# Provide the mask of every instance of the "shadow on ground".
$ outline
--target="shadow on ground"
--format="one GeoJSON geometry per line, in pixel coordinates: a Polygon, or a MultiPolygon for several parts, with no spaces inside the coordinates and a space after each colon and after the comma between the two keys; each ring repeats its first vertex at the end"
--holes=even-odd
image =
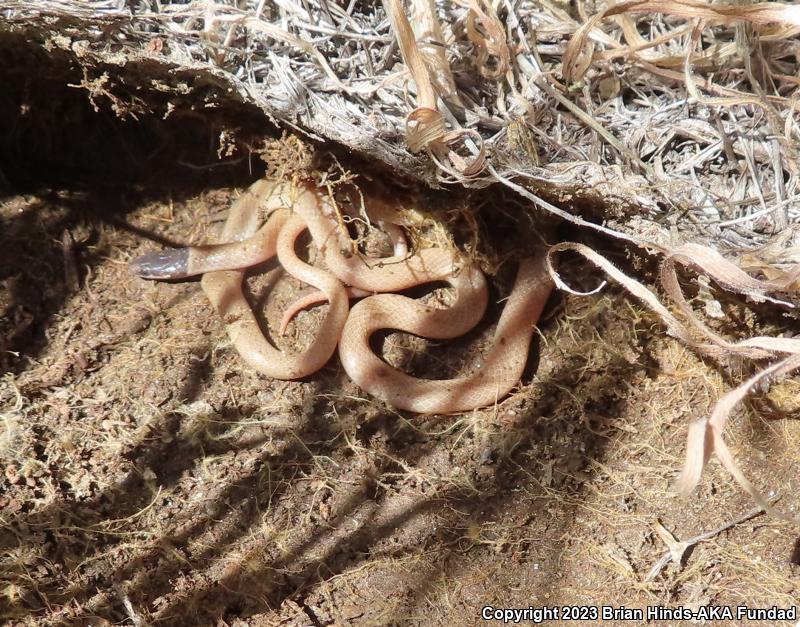
{"type": "MultiPolygon", "coordinates": [[[[34,590],[22,577],[12,578],[26,592],[5,610],[18,619],[54,612],[64,617],[91,614],[115,623],[128,617],[127,601],[155,625],[213,624],[266,616],[266,625],[281,615],[290,600],[310,625],[342,621],[335,604],[314,601],[320,585],[376,564],[398,564],[386,571],[397,576],[390,589],[381,592],[382,582],[370,593],[368,577],[363,580],[365,601],[352,620],[386,624],[416,622],[407,617],[428,614],[432,585],[469,564],[483,563],[488,570],[497,570],[511,550],[517,571],[536,561],[544,574],[558,569],[558,546],[540,548],[534,535],[538,518],[555,537],[569,531],[574,515],[572,507],[551,497],[554,491],[579,497],[589,461],[602,459],[607,437],[597,435],[624,410],[624,402],[613,393],[642,365],[613,360],[596,366],[605,370],[609,396],[592,401],[603,417],[586,420],[569,414],[578,373],[571,358],[508,403],[516,409],[474,416],[478,426],[453,417],[427,418],[394,415],[362,399],[343,398],[344,376],[333,365],[305,391],[311,401],[291,409],[278,426],[264,422],[263,408],[244,402],[206,417],[197,429],[183,412],[169,412],[150,420],[143,436],[119,454],[120,465],[130,467],[113,485],[82,501],[65,494],[4,521],[0,551],[22,554],[44,545],[37,561],[42,568],[34,590]],[[205,484],[202,467],[218,458],[244,461],[205,484]],[[494,525],[509,525],[516,530],[493,546],[480,534],[494,525]],[[480,422],[495,423],[491,439],[480,438],[480,422]],[[556,460],[547,477],[533,460],[556,460]],[[241,437],[231,437],[244,424],[262,422],[241,437]],[[419,562],[413,572],[402,573],[404,561],[419,562]],[[385,593],[391,605],[366,600],[385,593]],[[206,493],[199,501],[193,491],[206,493]]],[[[202,398],[213,374],[208,359],[199,358],[181,377],[185,387],[176,395],[188,406],[202,398]]],[[[552,580],[544,576],[526,596],[558,595],[552,580]]]]}
{"type": "Polygon", "coordinates": [[[264,172],[264,164],[245,147],[276,132],[252,106],[200,115],[193,110],[198,101],[165,100],[136,108],[137,96],[118,86],[100,94],[81,86],[86,78],[68,56],[7,35],[0,42],[0,185],[0,246],[2,250],[0,281],[0,370],[17,370],[21,365],[14,352],[34,359],[44,343],[47,324],[91,268],[108,253],[101,234],[106,226],[129,231],[163,245],[173,243],[149,230],[137,229],[126,222],[127,214],[149,202],[178,202],[217,187],[244,186],[264,172]],[[220,159],[222,131],[238,138],[236,156],[220,159]]]}

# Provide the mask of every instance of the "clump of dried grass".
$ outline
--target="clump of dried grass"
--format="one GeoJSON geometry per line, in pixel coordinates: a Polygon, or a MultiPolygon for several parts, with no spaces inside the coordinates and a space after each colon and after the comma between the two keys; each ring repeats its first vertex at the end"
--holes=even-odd
{"type": "Polygon", "coordinates": [[[227,98],[253,102],[282,125],[343,143],[414,178],[483,186],[497,181],[496,173],[511,180],[525,175],[528,188],[556,190],[569,197],[598,185],[598,194],[618,203],[637,205],[658,216],[686,210],[700,219],[691,230],[740,244],[733,228],[721,234],[703,214],[717,213],[717,223],[745,217],[777,200],[773,213],[779,217],[793,210],[794,180],[787,185],[777,171],[798,172],[791,142],[798,137],[793,115],[795,12],[779,3],[765,3],[752,10],[687,1],[662,4],[657,10],[642,2],[624,2],[596,15],[570,14],[549,1],[494,2],[467,0],[445,5],[423,0],[333,6],[323,1],[244,2],[110,1],[87,4],[74,1],[14,0],[4,3],[1,33],[25,33],[53,50],[66,51],[86,73],[81,85],[99,105],[108,100],[124,118],[156,106],[148,91],[200,98],[202,105],[220,108],[227,98]],[[744,184],[730,198],[718,191],[738,175],[744,184]],[[731,162],[729,172],[717,165],[722,153],[731,162]],[[686,22],[685,16],[704,21],[705,29],[686,22]],[[187,81],[182,68],[202,80],[187,81]],[[213,93],[213,88],[228,90],[225,96],[213,93]],[[519,133],[531,140],[519,146],[519,133]]]}

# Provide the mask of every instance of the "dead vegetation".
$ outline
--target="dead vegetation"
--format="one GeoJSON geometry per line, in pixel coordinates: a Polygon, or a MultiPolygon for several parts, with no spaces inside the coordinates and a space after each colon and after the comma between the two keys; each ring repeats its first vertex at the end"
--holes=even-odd
{"type": "MultiPolygon", "coordinates": [[[[791,606],[797,599],[797,528],[776,517],[753,516],[752,504],[713,460],[700,480],[711,451],[758,502],[796,519],[798,455],[796,381],[777,381],[800,365],[796,326],[798,129],[795,117],[800,23],[797,7],[775,3],[730,6],[685,0],[568,6],[546,1],[331,3],[56,2],[9,0],[0,9],[0,78],[13,87],[0,95],[3,266],[0,270],[0,363],[7,369],[0,391],[3,479],[0,489],[0,617],[21,624],[371,624],[477,622],[479,607],[602,603],[626,606],[732,604],[791,606]],[[416,182],[493,190],[465,197],[481,209],[467,212],[446,193],[419,202],[420,208],[460,224],[459,245],[490,224],[478,255],[493,267],[504,221],[540,208],[583,228],[563,233],[583,243],[558,246],[564,290],[587,293],[599,284],[572,255],[582,255],[635,295],[630,302],[612,287],[587,297],[571,293],[543,327],[540,370],[498,407],[454,418],[401,416],[363,397],[333,364],[314,381],[268,384],[242,368],[194,285],[146,285],[129,277],[124,264],[143,249],[142,235],[163,242],[208,241],[230,202],[228,189],[261,174],[256,153],[268,153],[261,111],[277,124],[309,135],[325,153],[330,139],[352,150],[348,169],[368,173],[360,157],[375,160],[414,193],[416,182]],[[684,488],[698,487],[688,501],[672,494],[690,433],[684,488]],[[653,258],[663,264],[657,289],[653,258]]],[[[390,337],[402,359],[435,373],[468,347],[417,358],[428,345],[390,337]]],[[[277,281],[266,315],[274,318],[297,286],[277,281]]],[[[251,278],[251,296],[263,304],[276,278],[251,278]]]]}

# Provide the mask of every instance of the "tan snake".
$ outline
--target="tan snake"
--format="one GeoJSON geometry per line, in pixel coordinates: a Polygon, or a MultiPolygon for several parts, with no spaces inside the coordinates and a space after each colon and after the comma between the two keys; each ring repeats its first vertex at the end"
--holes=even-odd
{"type": "MultiPolygon", "coordinates": [[[[419,379],[397,370],[379,358],[370,347],[370,337],[379,330],[392,329],[440,340],[461,336],[479,323],[488,302],[485,275],[473,265],[459,268],[451,252],[431,247],[412,254],[369,260],[345,254],[349,241],[336,218],[332,199],[308,182],[297,186],[260,180],[233,204],[222,234],[223,243],[149,253],[132,262],[133,271],[146,278],[176,278],[203,274],[202,288],[222,318],[234,346],[247,363],[260,372],[278,379],[299,379],[323,367],[339,344],[339,356],[346,372],[361,388],[397,408],[422,413],[450,413],[490,405],[505,396],[518,381],[526,363],[532,332],[553,287],[542,256],[522,260],[513,289],[496,328],[492,346],[482,364],[469,376],[446,380],[419,379]],[[278,350],[265,339],[242,291],[244,269],[276,256],[286,272],[315,287],[330,305],[314,343],[305,352],[294,354],[278,350]],[[393,292],[432,282],[447,282],[455,291],[454,303],[442,310],[401,295],[381,293],[369,296],[349,310],[347,287],[360,293],[393,292]],[[327,271],[305,263],[296,255],[295,240],[307,229],[324,259],[327,271]],[[259,208],[271,213],[264,226],[257,230],[259,208]]],[[[320,295],[302,299],[301,306],[324,300],[320,295]]],[[[395,235],[396,252],[404,250],[395,235]]]]}

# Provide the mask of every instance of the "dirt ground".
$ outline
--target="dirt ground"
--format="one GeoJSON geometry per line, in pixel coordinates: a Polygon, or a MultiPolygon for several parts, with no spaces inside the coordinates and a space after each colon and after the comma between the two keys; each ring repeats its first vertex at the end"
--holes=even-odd
{"type": "MultiPolygon", "coordinates": [[[[4,625],[482,625],[481,609],[587,605],[691,607],[716,605],[789,608],[800,599],[798,528],[760,514],[699,543],[648,580],[648,574],[668,550],[658,524],[682,541],[728,524],[755,506],[714,460],[697,491],[686,501],[670,491],[682,464],[687,425],[749,371],[721,371],[666,336],[659,321],[611,285],[596,296],[554,298],[547,310],[528,376],[511,396],[492,408],[456,416],[419,416],[395,412],[361,392],[344,374],[335,356],[324,370],[300,382],[268,381],[242,364],[196,282],[154,283],[131,276],[128,261],[167,242],[212,242],[238,189],[204,189],[189,197],[132,203],[124,213],[102,213],[72,192],[7,193],[0,203],[0,363],[5,371],[0,388],[0,616],[4,625]]],[[[800,383],[788,380],[759,395],[732,419],[728,440],[749,477],[764,491],[777,490],[780,510],[798,513],[800,383]]],[[[496,305],[483,327],[452,348],[391,335],[386,344],[414,372],[440,376],[467,361],[474,343],[486,342],[501,305],[496,305]]],[[[272,326],[299,285],[274,274],[256,273],[249,291],[272,326]]],[[[311,334],[321,312],[301,313],[284,342],[311,334]]],[[[600,278],[576,264],[569,274],[576,285],[591,289],[600,278]]],[[[757,326],[759,318],[741,303],[725,303],[757,326]]],[[[492,288],[495,301],[508,289],[508,268],[492,288]]]]}

